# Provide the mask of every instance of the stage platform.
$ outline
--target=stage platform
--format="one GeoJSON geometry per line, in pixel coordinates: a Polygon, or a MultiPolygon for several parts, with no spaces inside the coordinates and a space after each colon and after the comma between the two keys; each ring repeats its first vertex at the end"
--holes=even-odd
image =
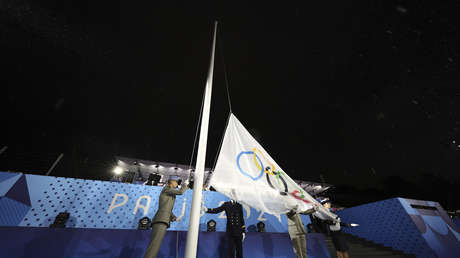
{"type": "MultiPolygon", "coordinates": [[[[124,258],[142,258],[149,242],[150,230],[118,229],[63,228],[25,227],[0,227],[0,243],[1,257],[14,258],[18,257],[77,258],[111,258],[115,257],[124,258]]],[[[248,232],[243,244],[244,256],[254,258],[286,258],[295,257],[288,233],[268,233],[248,232]]],[[[225,232],[200,232],[197,258],[211,258],[226,257],[225,232]]],[[[159,257],[166,258],[180,258],[184,256],[186,237],[187,231],[168,231],[163,242],[159,257]]],[[[310,258],[330,257],[322,234],[307,234],[307,253],[310,258]]]]}
{"type": "Polygon", "coordinates": [[[343,222],[354,223],[360,224],[359,227],[345,228],[344,226],[343,231],[357,237],[391,248],[396,251],[401,251],[407,254],[412,254],[418,257],[432,257],[455,258],[460,257],[460,228],[457,227],[439,203],[431,201],[417,200],[402,198],[393,198],[376,202],[348,208],[338,212],[338,214],[343,222]]]}

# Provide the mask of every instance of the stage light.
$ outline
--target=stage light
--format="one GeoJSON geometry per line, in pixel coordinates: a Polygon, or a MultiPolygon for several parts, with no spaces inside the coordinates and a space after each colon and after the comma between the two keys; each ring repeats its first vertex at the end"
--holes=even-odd
{"type": "Polygon", "coordinates": [[[139,220],[138,229],[145,230],[150,228],[151,226],[151,222],[150,218],[146,217],[144,217],[139,220]]]}
{"type": "Polygon", "coordinates": [[[259,222],[258,224],[257,222],[257,231],[260,232],[266,232],[265,225],[263,222],[259,222]]]}
{"type": "Polygon", "coordinates": [[[135,172],[129,171],[127,171],[127,172],[123,174],[122,181],[122,182],[129,183],[133,183],[135,176],[135,172]]]}
{"type": "Polygon", "coordinates": [[[53,228],[64,228],[66,227],[66,223],[69,218],[70,214],[67,212],[60,212],[56,217],[54,222],[48,227],[53,228]]]}
{"type": "Polygon", "coordinates": [[[215,232],[216,230],[216,221],[212,220],[211,220],[207,222],[207,231],[210,232],[215,232]]]}
{"type": "Polygon", "coordinates": [[[313,233],[314,232],[314,228],[312,224],[310,223],[308,224],[307,225],[307,233],[313,233]]]}
{"type": "Polygon", "coordinates": [[[123,169],[120,167],[118,166],[114,168],[113,171],[115,174],[119,175],[123,173],[123,169]]]}
{"type": "Polygon", "coordinates": [[[251,225],[247,228],[247,232],[257,232],[257,229],[255,225],[251,225]]]}
{"type": "Polygon", "coordinates": [[[152,174],[154,173],[150,174],[149,173],[149,177],[148,180],[146,184],[149,185],[157,186],[161,178],[161,175],[157,174],[152,174]]]}

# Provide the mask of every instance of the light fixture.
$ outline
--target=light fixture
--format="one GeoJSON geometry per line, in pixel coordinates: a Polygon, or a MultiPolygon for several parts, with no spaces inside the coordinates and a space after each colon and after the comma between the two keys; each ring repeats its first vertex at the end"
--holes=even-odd
{"type": "Polygon", "coordinates": [[[60,212],[56,217],[54,222],[48,227],[53,228],[64,228],[66,227],[66,223],[69,218],[70,214],[67,212],[60,212]]]}
{"type": "Polygon", "coordinates": [[[216,221],[215,221],[211,219],[211,220],[207,222],[207,231],[210,232],[215,232],[216,230],[216,221]]]}
{"type": "Polygon", "coordinates": [[[260,232],[266,232],[265,225],[263,222],[259,222],[258,224],[257,222],[257,231],[260,232]]]}
{"type": "Polygon", "coordinates": [[[149,185],[157,186],[161,178],[161,175],[157,174],[152,174],[154,173],[150,174],[148,180],[146,184],[149,185]]]}
{"type": "Polygon", "coordinates": [[[307,233],[314,233],[315,232],[314,229],[313,225],[310,223],[306,225],[307,229],[307,233]]]}
{"type": "Polygon", "coordinates": [[[122,182],[129,183],[133,183],[133,182],[135,178],[135,172],[129,171],[127,171],[127,172],[123,174],[122,181],[122,182]]]}
{"type": "Polygon", "coordinates": [[[123,173],[123,169],[120,167],[118,166],[113,169],[113,173],[116,173],[114,174],[119,175],[123,173]]]}
{"type": "Polygon", "coordinates": [[[140,219],[138,225],[138,229],[145,230],[150,228],[151,226],[151,222],[150,218],[146,217],[144,217],[140,219]]]}

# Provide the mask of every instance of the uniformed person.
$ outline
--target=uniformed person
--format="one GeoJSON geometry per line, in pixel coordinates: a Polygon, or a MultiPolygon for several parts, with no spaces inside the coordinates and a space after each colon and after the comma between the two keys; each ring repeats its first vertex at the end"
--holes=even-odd
{"type": "Polygon", "coordinates": [[[155,215],[152,221],[152,231],[149,245],[144,257],[145,258],[156,258],[166,231],[170,226],[170,222],[176,221],[176,216],[172,212],[175,203],[176,195],[182,195],[187,189],[188,180],[182,184],[181,188],[177,189],[179,177],[175,176],[171,176],[168,181],[168,183],[163,189],[159,197],[159,205],[158,210],[155,215]]]}
{"type": "MultiPolygon", "coordinates": [[[[346,240],[341,229],[341,227],[355,227],[360,225],[358,224],[352,224],[341,222],[340,218],[338,218],[334,221],[330,220],[324,220],[322,221],[324,224],[329,226],[330,235],[334,246],[336,250],[337,256],[339,258],[346,258],[350,257],[348,252],[349,248],[346,240]]],[[[331,207],[329,200],[327,200],[323,202],[323,204],[326,209],[330,209],[331,207]]]]}
{"type": "MultiPolygon", "coordinates": [[[[303,223],[299,214],[294,210],[289,211],[286,215],[288,223],[288,230],[292,245],[297,258],[307,258],[306,237],[306,231],[303,223]]],[[[312,213],[316,211],[316,207],[301,213],[307,215],[312,213]]]]}
{"type": "Polygon", "coordinates": [[[235,258],[235,250],[236,252],[236,258],[243,258],[242,242],[245,237],[245,224],[244,222],[242,205],[233,200],[230,201],[226,202],[217,208],[211,209],[207,208],[207,213],[211,213],[216,214],[225,211],[227,219],[226,231],[228,239],[229,245],[229,258],[235,258]]]}

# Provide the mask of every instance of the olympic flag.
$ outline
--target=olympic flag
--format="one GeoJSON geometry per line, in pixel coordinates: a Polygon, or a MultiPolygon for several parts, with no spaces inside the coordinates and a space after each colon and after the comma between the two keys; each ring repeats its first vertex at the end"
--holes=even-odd
{"type": "Polygon", "coordinates": [[[291,179],[278,165],[265,150],[251,135],[234,115],[230,114],[222,145],[214,171],[210,180],[209,185],[213,187],[219,192],[239,202],[273,215],[285,214],[294,208],[297,212],[305,211],[316,206],[318,209],[315,215],[323,219],[329,219],[334,220],[337,216],[331,213],[320,204],[291,179]]]}

